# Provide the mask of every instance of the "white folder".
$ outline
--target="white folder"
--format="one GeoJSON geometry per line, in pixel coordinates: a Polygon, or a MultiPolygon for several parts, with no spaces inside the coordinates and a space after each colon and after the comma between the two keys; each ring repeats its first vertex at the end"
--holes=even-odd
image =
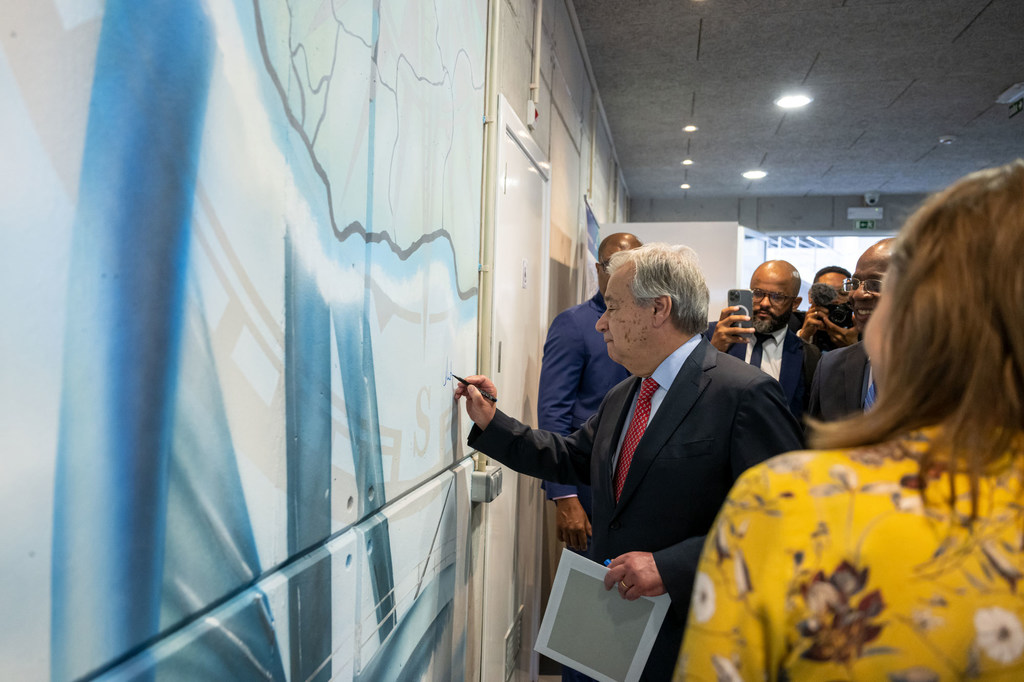
{"type": "Polygon", "coordinates": [[[549,599],[540,628],[535,651],[602,682],[632,682],[639,679],[670,604],[670,596],[642,597],[633,601],[624,600],[616,589],[606,590],[603,583],[607,568],[563,548],[549,599]]]}

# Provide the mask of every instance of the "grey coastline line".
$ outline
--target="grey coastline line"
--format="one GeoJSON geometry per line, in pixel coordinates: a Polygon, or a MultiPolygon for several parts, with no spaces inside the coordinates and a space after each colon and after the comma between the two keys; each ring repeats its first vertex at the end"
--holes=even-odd
{"type": "Polygon", "coordinates": [[[318,159],[311,141],[289,105],[287,94],[275,68],[270,59],[262,16],[257,0],[253,0],[254,16],[257,40],[264,66],[277,92],[285,114],[291,127],[299,136],[306,149],[314,170],[320,178],[326,192],[327,208],[332,230],[339,241],[343,241],[353,234],[360,234],[366,243],[385,243],[400,260],[406,260],[423,245],[441,238],[446,240],[452,252],[457,294],[462,301],[473,299],[478,294],[478,288],[474,286],[464,290],[458,287],[458,263],[452,239],[447,230],[439,229],[421,236],[405,249],[400,248],[387,232],[368,232],[362,224],[354,220],[343,230],[339,230],[334,212],[332,187],[326,171],[318,159]]]}

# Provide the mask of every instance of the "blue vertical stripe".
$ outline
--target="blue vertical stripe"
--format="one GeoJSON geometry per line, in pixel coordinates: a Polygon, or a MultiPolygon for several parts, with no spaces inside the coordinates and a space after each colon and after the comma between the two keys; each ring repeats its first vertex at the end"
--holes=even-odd
{"type": "MultiPolygon", "coordinates": [[[[285,377],[286,393],[288,554],[294,556],[331,535],[331,371],[330,310],[319,291],[314,276],[296,252],[290,233],[286,238],[285,289],[285,377]]],[[[308,681],[316,671],[316,680],[330,680],[331,665],[320,666],[331,654],[331,577],[329,561],[309,567],[308,574],[289,581],[289,627],[292,679],[308,681]],[[312,597],[309,585],[316,585],[320,596],[312,597]]]]}
{"type": "MultiPolygon", "coordinates": [[[[332,307],[340,363],[345,405],[354,463],[359,503],[359,519],[382,507],[386,502],[372,343],[369,325],[369,301],[365,297],[362,304],[338,304],[332,307]]],[[[395,586],[393,564],[390,549],[390,537],[386,518],[381,515],[381,523],[371,526],[368,535],[375,550],[371,559],[371,585],[381,625],[377,634],[383,640],[391,632],[396,621],[393,590],[395,586]]],[[[364,296],[369,297],[369,286],[364,296]]]]}
{"type": "Polygon", "coordinates": [[[208,19],[194,0],[112,0],[106,5],[96,61],[72,246],[54,512],[51,669],[54,680],[85,675],[158,631],[164,545],[168,463],[192,203],[214,46],[208,19]]]}

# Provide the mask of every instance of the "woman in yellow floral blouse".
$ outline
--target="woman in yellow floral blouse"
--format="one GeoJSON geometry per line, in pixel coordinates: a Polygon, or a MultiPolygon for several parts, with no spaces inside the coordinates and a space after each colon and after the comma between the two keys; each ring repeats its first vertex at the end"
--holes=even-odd
{"type": "Polygon", "coordinates": [[[879,397],[872,411],[837,424],[817,424],[812,442],[825,450],[782,455],[748,471],[732,490],[704,547],[676,678],[688,680],[1024,680],[1024,311],[1024,162],[969,175],[932,198],[908,220],[895,244],[882,298],[865,333],[879,397]]]}

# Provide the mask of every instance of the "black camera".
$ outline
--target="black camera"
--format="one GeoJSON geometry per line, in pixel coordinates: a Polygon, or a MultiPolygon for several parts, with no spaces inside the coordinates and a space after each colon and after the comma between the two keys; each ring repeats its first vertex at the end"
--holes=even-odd
{"type": "Polygon", "coordinates": [[[829,285],[821,282],[811,285],[808,294],[811,304],[828,309],[827,317],[831,323],[843,328],[852,328],[854,324],[852,307],[847,303],[835,303],[838,293],[829,285]]]}
{"type": "Polygon", "coordinates": [[[828,314],[828,320],[832,323],[843,328],[852,328],[854,324],[852,308],[847,304],[827,304],[828,314]]]}

